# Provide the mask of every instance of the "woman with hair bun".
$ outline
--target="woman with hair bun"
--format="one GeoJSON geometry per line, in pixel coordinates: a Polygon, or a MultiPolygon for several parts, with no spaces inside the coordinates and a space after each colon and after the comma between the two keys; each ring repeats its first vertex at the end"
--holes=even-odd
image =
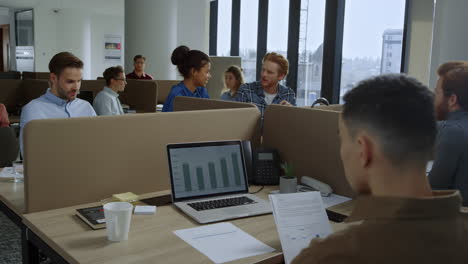
{"type": "Polygon", "coordinates": [[[186,46],[178,46],[173,52],[171,58],[172,64],[176,65],[180,73],[185,79],[178,84],[173,86],[165,101],[162,111],[165,112],[173,112],[173,101],[176,96],[183,96],[203,98],[209,98],[206,88],[204,87],[208,82],[211,77],[210,72],[211,63],[208,55],[201,51],[197,50],[191,50],[186,46]]]}

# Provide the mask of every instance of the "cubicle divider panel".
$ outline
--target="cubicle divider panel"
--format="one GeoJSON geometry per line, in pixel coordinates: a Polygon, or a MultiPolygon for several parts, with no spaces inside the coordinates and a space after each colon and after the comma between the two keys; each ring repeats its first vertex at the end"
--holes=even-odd
{"type": "Polygon", "coordinates": [[[282,160],[286,161],[293,166],[296,176],[310,176],[326,183],[330,185],[335,193],[350,197],[355,195],[346,179],[339,151],[340,146],[339,141],[338,126],[339,112],[297,107],[275,105],[271,105],[266,108],[264,119],[263,136],[263,144],[265,147],[277,149],[282,160]]]}
{"type": "Polygon", "coordinates": [[[16,71],[10,71],[6,72],[0,72],[0,79],[21,79],[21,73],[16,71]]]}
{"type": "Polygon", "coordinates": [[[31,79],[35,79],[48,80],[50,77],[50,73],[48,72],[33,72],[23,71],[22,74],[22,79],[24,80],[31,79]]]}
{"type": "Polygon", "coordinates": [[[135,109],[138,113],[152,113],[156,112],[157,99],[158,93],[158,82],[151,80],[127,80],[127,84],[125,90],[121,95],[121,103],[129,105],[131,109],[135,109]]]}
{"type": "Polygon", "coordinates": [[[80,93],[81,92],[85,92],[89,91],[93,93],[93,98],[103,89],[106,84],[105,80],[83,80],[81,83],[80,93]]]}
{"type": "Polygon", "coordinates": [[[176,96],[174,100],[174,111],[182,111],[205,110],[220,109],[243,108],[258,108],[254,105],[249,103],[233,102],[234,101],[217,100],[191,97],[176,96]]]}
{"type": "Polygon", "coordinates": [[[50,86],[48,80],[27,79],[29,80],[23,80],[20,87],[20,98],[18,98],[18,104],[22,106],[23,106],[30,102],[30,101],[39,97],[46,93],[47,90],[50,86]]]}
{"type": "Polygon", "coordinates": [[[4,104],[6,108],[9,113],[14,113],[18,110],[17,107],[18,101],[20,97],[20,92],[21,80],[11,79],[0,79],[0,103],[4,104]]]}
{"type": "Polygon", "coordinates": [[[317,109],[333,111],[341,112],[343,107],[343,105],[339,104],[333,104],[331,105],[317,105],[313,108],[317,109]]]}
{"type": "Polygon", "coordinates": [[[157,103],[160,104],[164,104],[165,101],[172,87],[173,86],[181,82],[181,80],[157,80],[158,86],[158,92],[157,103]]]}
{"type": "Polygon", "coordinates": [[[25,169],[25,205],[28,213],[92,202],[107,198],[116,193],[131,192],[138,194],[170,189],[166,144],[171,143],[228,140],[238,139],[243,140],[258,140],[251,138],[257,135],[260,114],[258,110],[253,108],[244,108],[240,109],[231,109],[161,113],[152,113],[136,115],[88,117],[84,118],[33,120],[26,125],[24,133],[25,169]]]}

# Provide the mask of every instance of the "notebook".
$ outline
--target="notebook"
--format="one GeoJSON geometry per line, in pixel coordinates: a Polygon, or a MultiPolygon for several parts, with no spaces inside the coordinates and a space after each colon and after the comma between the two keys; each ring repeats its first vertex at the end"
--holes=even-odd
{"type": "Polygon", "coordinates": [[[237,218],[272,213],[270,203],[253,195],[248,193],[248,184],[242,145],[241,141],[217,141],[215,142],[206,142],[171,144],[167,145],[167,150],[170,174],[172,201],[175,206],[199,223],[208,223],[237,218]]]}

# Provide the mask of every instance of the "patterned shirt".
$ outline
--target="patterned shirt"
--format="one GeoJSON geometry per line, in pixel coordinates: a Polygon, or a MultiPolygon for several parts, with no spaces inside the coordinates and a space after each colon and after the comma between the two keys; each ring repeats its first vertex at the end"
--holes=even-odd
{"type": "MultiPolygon", "coordinates": [[[[267,105],[263,88],[261,85],[261,82],[257,81],[258,82],[247,83],[240,86],[238,92],[237,97],[237,101],[241,102],[252,103],[258,107],[261,112],[263,118],[264,111],[267,105]]],[[[295,106],[296,104],[296,99],[294,91],[292,89],[281,84],[278,84],[277,94],[273,100],[271,104],[280,104],[281,101],[286,100],[291,104],[295,106]]]]}

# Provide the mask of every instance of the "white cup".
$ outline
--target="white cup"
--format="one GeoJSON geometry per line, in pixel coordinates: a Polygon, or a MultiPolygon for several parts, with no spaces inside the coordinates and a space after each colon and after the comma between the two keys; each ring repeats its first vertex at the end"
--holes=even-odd
{"type": "Polygon", "coordinates": [[[113,202],[103,205],[106,224],[107,234],[108,240],[113,241],[119,241],[128,240],[128,236],[131,220],[133,205],[127,202],[113,202]]]}

